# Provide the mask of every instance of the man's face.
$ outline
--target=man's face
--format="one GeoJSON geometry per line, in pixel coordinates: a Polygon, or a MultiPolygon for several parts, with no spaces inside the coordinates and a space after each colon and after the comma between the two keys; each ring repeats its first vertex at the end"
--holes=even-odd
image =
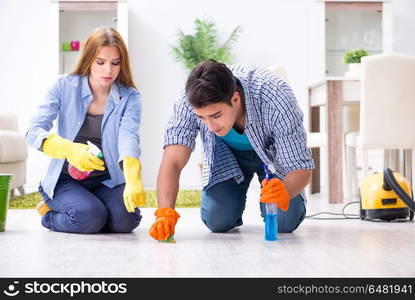
{"type": "Polygon", "coordinates": [[[236,120],[239,115],[241,106],[241,101],[238,92],[235,92],[231,100],[232,106],[228,104],[224,103],[218,103],[210,104],[204,107],[200,108],[193,108],[195,113],[208,128],[209,130],[213,132],[218,136],[225,136],[231,129],[234,125],[236,120]]]}

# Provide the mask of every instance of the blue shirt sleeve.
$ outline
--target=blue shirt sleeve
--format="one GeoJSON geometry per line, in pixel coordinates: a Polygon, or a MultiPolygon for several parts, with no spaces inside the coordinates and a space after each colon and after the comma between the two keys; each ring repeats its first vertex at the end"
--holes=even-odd
{"type": "Polygon", "coordinates": [[[140,142],[140,137],[139,133],[141,120],[142,106],[140,93],[135,90],[128,97],[126,107],[122,116],[120,125],[118,142],[119,162],[123,160],[126,157],[133,157],[138,159],[141,155],[140,142]]]}

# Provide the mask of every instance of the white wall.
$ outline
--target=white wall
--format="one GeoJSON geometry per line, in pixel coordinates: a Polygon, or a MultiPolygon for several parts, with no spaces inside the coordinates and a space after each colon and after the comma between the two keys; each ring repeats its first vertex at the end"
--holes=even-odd
{"type": "MultiPolygon", "coordinates": [[[[50,13],[51,2],[47,0],[40,1],[22,0],[8,0],[0,2],[0,35],[1,39],[0,56],[0,63],[1,67],[0,78],[1,85],[0,92],[0,111],[5,112],[13,112],[17,114],[20,128],[23,134],[27,127],[30,117],[49,87],[56,78],[58,71],[58,48],[53,45],[55,28],[50,27],[50,18],[57,16],[50,13]]],[[[30,149],[28,165],[28,183],[27,188],[30,192],[35,189],[46,167],[48,159],[36,150],[30,149]]]]}
{"type": "Polygon", "coordinates": [[[394,0],[393,3],[392,9],[394,24],[393,40],[394,46],[394,51],[397,52],[411,55],[415,55],[415,14],[415,1],[411,0],[394,0]]]}
{"type": "MultiPolygon", "coordinates": [[[[286,68],[291,83],[303,109],[307,108],[308,60],[308,18],[309,0],[289,1],[259,0],[255,2],[230,0],[226,1],[213,0],[208,3],[198,0],[177,0],[173,1],[129,1],[129,45],[132,56],[134,74],[143,96],[144,103],[143,107],[144,113],[142,127],[143,160],[145,185],[154,186],[162,151],[163,131],[172,106],[184,84],[187,75],[181,66],[171,58],[169,45],[176,42],[176,33],[179,28],[188,33],[193,32],[193,20],[198,17],[209,16],[216,22],[219,33],[226,37],[238,25],[242,26],[243,32],[234,48],[235,63],[268,66],[278,63],[286,68]]],[[[199,187],[200,181],[197,164],[201,155],[199,150],[195,152],[182,174],[181,186],[199,187]]]]}

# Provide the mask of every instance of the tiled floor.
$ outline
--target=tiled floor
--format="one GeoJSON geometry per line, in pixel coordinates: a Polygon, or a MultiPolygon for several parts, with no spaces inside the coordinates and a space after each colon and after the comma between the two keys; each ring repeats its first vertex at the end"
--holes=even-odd
{"type": "MultiPolygon", "coordinates": [[[[279,240],[275,242],[264,241],[264,226],[259,216],[255,189],[251,189],[244,218],[244,225],[235,231],[224,234],[209,233],[200,220],[198,209],[178,209],[181,217],[176,228],[176,244],[158,243],[148,236],[147,231],[153,220],[154,209],[143,209],[143,222],[132,234],[112,234],[82,235],[51,232],[41,227],[39,217],[34,210],[10,210],[8,217],[7,231],[0,234],[0,277],[415,277],[415,237],[414,222],[388,223],[377,223],[358,220],[333,220],[327,221],[306,219],[294,234],[279,234],[279,240]]],[[[309,197],[308,205],[308,214],[324,211],[341,212],[342,205],[327,205],[324,195],[309,197]]],[[[356,214],[358,205],[349,205],[347,212],[356,214]]]]}

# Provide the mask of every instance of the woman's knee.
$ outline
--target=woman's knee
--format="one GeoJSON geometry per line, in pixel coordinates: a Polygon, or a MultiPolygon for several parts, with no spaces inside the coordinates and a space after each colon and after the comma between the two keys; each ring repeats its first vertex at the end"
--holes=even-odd
{"type": "Polygon", "coordinates": [[[76,208],[69,212],[70,216],[74,223],[79,229],[79,233],[96,233],[100,232],[107,222],[108,220],[108,212],[104,206],[100,205],[95,207],[91,207],[87,209],[80,209],[76,208]]]}
{"type": "Polygon", "coordinates": [[[141,221],[142,217],[139,207],[135,209],[137,210],[133,213],[127,213],[120,215],[116,216],[112,216],[110,221],[108,225],[108,228],[110,232],[119,233],[128,233],[132,231],[137,227],[138,227],[141,221]]]}

